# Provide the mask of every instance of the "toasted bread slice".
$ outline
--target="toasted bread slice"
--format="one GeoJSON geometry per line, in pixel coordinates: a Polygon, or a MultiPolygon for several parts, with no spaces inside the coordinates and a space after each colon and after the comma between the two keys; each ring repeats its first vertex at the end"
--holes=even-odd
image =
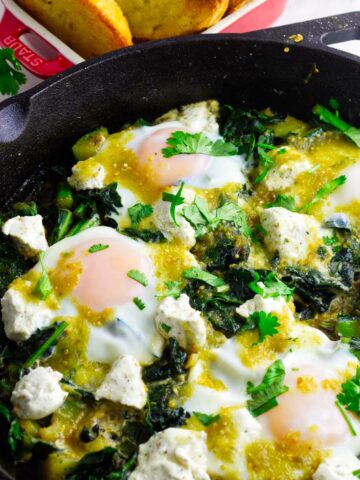
{"type": "Polygon", "coordinates": [[[154,40],[174,36],[190,34],[199,32],[211,26],[221,19],[229,5],[229,0],[116,0],[120,6],[128,20],[133,36],[138,40],[154,40]]]}
{"type": "Polygon", "coordinates": [[[88,58],[132,44],[131,33],[126,19],[115,0],[16,0],[25,10],[82,56],[88,58]]]}
{"type": "Polygon", "coordinates": [[[229,0],[229,7],[227,13],[227,14],[231,14],[232,13],[238,9],[251,1],[252,0],[229,0]]]}

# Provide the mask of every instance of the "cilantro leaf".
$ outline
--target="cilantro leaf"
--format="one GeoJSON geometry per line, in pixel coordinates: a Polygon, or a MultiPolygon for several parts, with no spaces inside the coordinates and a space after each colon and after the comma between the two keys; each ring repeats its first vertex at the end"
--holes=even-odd
{"type": "Polygon", "coordinates": [[[193,414],[200,422],[201,424],[205,426],[209,426],[214,423],[218,421],[221,418],[219,414],[215,415],[210,415],[203,413],[194,411],[193,414]]]}
{"type": "Polygon", "coordinates": [[[109,248],[109,245],[101,244],[93,244],[88,250],[89,253],[95,253],[106,249],[109,248]]]}
{"type": "Polygon", "coordinates": [[[248,382],[247,393],[251,395],[251,399],[247,401],[247,407],[255,418],[256,417],[264,413],[278,405],[276,397],[288,391],[288,387],[283,385],[283,383],[285,376],[285,371],[284,366],[281,360],[277,360],[271,365],[270,365],[265,374],[261,383],[255,387],[251,382],[248,382]]]}
{"type": "Polygon", "coordinates": [[[321,121],[330,125],[337,130],[341,132],[345,135],[351,140],[360,148],[360,130],[352,126],[343,120],[323,106],[318,104],[313,107],[313,113],[318,116],[321,121]]]}
{"type": "Polygon", "coordinates": [[[266,313],[264,310],[259,312],[254,312],[246,319],[246,323],[242,328],[242,330],[252,330],[258,327],[259,335],[259,340],[254,345],[264,342],[266,336],[273,336],[278,333],[278,329],[277,329],[280,325],[278,318],[270,313],[266,313]]]}
{"type": "Polygon", "coordinates": [[[13,49],[8,48],[0,49],[0,93],[6,95],[14,95],[18,93],[20,86],[26,83],[26,77],[21,71],[21,66],[15,57],[15,53],[13,49]]]}
{"type": "Polygon", "coordinates": [[[230,156],[238,154],[236,146],[229,142],[225,142],[220,139],[214,142],[210,140],[207,136],[202,133],[197,133],[193,134],[182,131],[177,131],[172,133],[170,137],[167,140],[168,147],[161,150],[165,158],[169,158],[175,155],[182,154],[204,154],[212,156],[230,156]]]}
{"type": "Polygon", "coordinates": [[[170,296],[176,299],[179,298],[182,292],[183,286],[182,288],[182,283],[178,281],[167,281],[166,280],[165,285],[167,287],[167,291],[163,294],[157,294],[156,297],[159,298],[165,298],[170,296]]]}
{"type": "Polygon", "coordinates": [[[272,271],[266,277],[263,282],[259,282],[260,276],[257,272],[253,271],[254,279],[249,285],[249,288],[255,293],[260,295],[265,298],[283,296],[289,301],[293,294],[294,288],[289,287],[279,279],[277,277],[272,271]]]}
{"type": "Polygon", "coordinates": [[[338,177],[327,182],[323,187],[318,190],[312,200],[308,203],[302,206],[298,211],[305,210],[308,215],[312,207],[312,206],[324,198],[332,193],[338,188],[346,182],[347,178],[344,174],[338,177]]]}
{"type": "Polygon", "coordinates": [[[360,469],[358,469],[352,472],[353,476],[360,479],[360,469]]]}
{"type": "Polygon", "coordinates": [[[131,220],[131,223],[133,227],[137,227],[141,221],[141,220],[150,216],[153,212],[153,207],[150,205],[139,203],[137,203],[128,209],[128,213],[131,220]]]}
{"type": "Polygon", "coordinates": [[[196,197],[192,205],[185,206],[181,214],[197,231],[199,233],[203,233],[203,228],[216,229],[221,221],[231,222],[246,236],[251,236],[252,231],[248,224],[246,213],[237,205],[233,203],[227,203],[210,212],[206,201],[198,197],[196,197]]]}
{"type": "Polygon", "coordinates": [[[148,285],[148,281],[146,275],[141,272],[137,270],[130,270],[127,272],[127,276],[135,281],[136,281],[145,287],[149,286],[148,285]]]}
{"type": "Polygon", "coordinates": [[[295,203],[295,197],[291,196],[279,194],[276,197],[275,201],[266,205],[265,208],[281,207],[290,210],[288,211],[296,212],[297,210],[295,203]]]}
{"type": "Polygon", "coordinates": [[[255,177],[254,183],[258,183],[262,181],[267,175],[269,171],[275,164],[274,159],[267,154],[265,149],[263,147],[259,146],[257,147],[257,151],[260,161],[261,165],[263,166],[263,170],[262,171],[256,179],[255,177]]]}
{"type": "Polygon", "coordinates": [[[137,306],[139,310],[144,310],[145,308],[146,307],[144,302],[138,297],[134,297],[133,299],[133,303],[137,306]]]}
{"type": "Polygon", "coordinates": [[[338,243],[338,239],[336,235],[336,233],[334,233],[332,237],[328,236],[326,236],[322,237],[323,241],[326,246],[329,246],[334,245],[338,243]]]}
{"type": "Polygon", "coordinates": [[[179,226],[176,219],[176,207],[181,205],[184,204],[185,199],[181,195],[184,186],[184,182],[182,182],[179,189],[176,193],[175,195],[171,193],[167,192],[163,192],[162,197],[163,201],[170,202],[170,213],[174,223],[177,226],[179,226]]]}
{"type": "Polygon", "coordinates": [[[355,376],[351,379],[342,384],[342,389],[341,393],[337,397],[339,402],[346,407],[346,409],[359,415],[360,415],[360,368],[357,368],[355,376]]]}
{"type": "Polygon", "coordinates": [[[169,333],[171,331],[172,327],[164,323],[160,323],[162,324],[160,325],[162,330],[166,333],[169,333]]]}
{"type": "Polygon", "coordinates": [[[186,270],[182,273],[183,278],[190,279],[194,279],[202,281],[207,284],[211,286],[216,288],[225,285],[225,281],[221,278],[210,273],[200,269],[201,268],[193,267],[186,270]]]}
{"type": "Polygon", "coordinates": [[[34,293],[38,295],[38,297],[42,300],[46,300],[53,290],[52,285],[44,264],[43,260],[44,256],[44,252],[40,252],[39,260],[41,267],[42,272],[40,277],[35,288],[34,293]]]}

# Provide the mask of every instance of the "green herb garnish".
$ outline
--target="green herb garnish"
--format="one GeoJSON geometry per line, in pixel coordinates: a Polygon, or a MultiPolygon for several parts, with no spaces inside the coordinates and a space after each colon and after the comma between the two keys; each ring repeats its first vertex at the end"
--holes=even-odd
{"type": "Polygon", "coordinates": [[[45,353],[59,338],[67,327],[69,325],[63,320],[57,327],[54,331],[44,343],[26,360],[24,364],[24,368],[31,368],[37,360],[41,359],[45,353]]]}
{"type": "Polygon", "coordinates": [[[345,183],[347,179],[345,175],[342,175],[338,177],[327,182],[323,187],[319,189],[311,201],[300,208],[299,211],[305,210],[308,215],[314,204],[315,204],[332,193],[338,188],[345,183]]]}
{"type": "Polygon", "coordinates": [[[169,333],[170,332],[172,327],[164,323],[161,323],[161,328],[165,333],[169,333]]]}
{"type": "Polygon", "coordinates": [[[275,201],[266,205],[265,208],[281,207],[290,210],[288,211],[296,212],[297,210],[295,202],[295,198],[292,196],[285,195],[279,194],[278,196],[277,194],[275,201]]]}
{"type": "Polygon", "coordinates": [[[182,282],[176,281],[166,281],[165,284],[167,290],[165,293],[156,295],[157,298],[165,298],[170,296],[176,299],[179,298],[182,292],[183,288],[182,282]]]}
{"type": "Polygon", "coordinates": [[[150,205],[139,203],[137,203],[128,209],[128,213],[133,227],[137,227],[141,221],[141,220],[146,218],[150,216],[153,212],[153,207],[150,205]]]}
{"type": "Polygon", "coordinates": [[[193,279],[201,281],[211,286],[216,288],[225,285],[225,281],[221,278],[210,273],[200,269],[201,268],[193,267],[186,270],[182,273],[183,278],[189,279],[193,279]]]}
{"type": "Polygon", "coordinates": [[[101,244],[93,244],[88,250],[89,253],[95,253],[109,248],[109,245],[101,244]]]}
{"type": "Polygon", "coordinates": [[[14,50],[9,48],[2,48],[0,51],[0,93],[6,95],[14,95],[18,93],[21,85],[26,84],[26,77],[21,71],[21,66],[17,59],[16,59],[14,50]]]}
{"type": "Polygon", "coordinates": [[[133,301],[138,308],[140,310],[144,310],[145,308],[145,303],[141,300],[142,299],[138,297],[135,297],[134,296],[133,301]]]}
{"type": "Polygon", "coordinates": [[[313,113],[318,116],[321,121],[330,125],[337,130],[341,132],[345,135],[351,140],[360,148],[360,129],[357,129],[341,119],[338,115],[334,114],[325,107],[319,104],[316,104],[313,109],[313,113]]]}
{"type": "Polygon", "coordinates": [[[209,415],[204,413],[198,412],[193,412],[193,415],[199,420],[201,424],[205,426],[209,426],[214,423],[220,420],[220,418],[221,418],[219,414],[215,415],[209,415]]]}
{"type": "Polygon", "coordinates": [[[134,297],[133,299],[133,303],[140,309],[138,310],[144,310],[145,308],[146,307],[144,302],[138,297],[134,297]]]}
{"type": "Polygon", "coordinates": [[[202,133],[197,133],[193,134],[182,131],[175,131],[171,135],[167,140],[168,147],[161,150],[165,158],[168,158],[180,154],[203,154],[213,156],[232,156],[237,154],[237,150],[236,146],[229,142],[225,142],[220,139],[214,142],[210,140],[207,136],[202,133]]]}
{"type": "Polygon", "coordinates": [[[163,201],[169,202],[170,204],[170,214],[172,218],[175,225],[179,226],[176,219],[176,207],[181,205],[184,204],[185,199],[181,195],[184,186],[184,182],[182,182],[178,191],[174,194],[167,192],[163,192],[162,197],[163,201]]]}
{"type": "Polygon", "coordinates": [[[342,384],[342,389],[341,393],[337,397],[339,402],[346,407],[346,409],[359,415],[360,415],[360,368],[357,368],[355,376],[351,379],[342,384]]]}
{"type": "Polygon", "coordinates": [[[360,469],[356,470],[352,472],[353,476],[360,479],[360,469]]]}
{"type": "Polygon", "coordinates": [[[271,337],[278,333],[278,329],[277,329],[280,325],[278,318],[270,313],[266,313],[264,310],[259,312],[254,312],[246,319],[246,323],[242,328],[242,330],[252,330],[257,328],[259,332],[259,340],[253,345],[257,345],[263,342],[267,336],[271,337]]]}
{"type": "Polygon", "coordinates": [[[145,287],[149,286],[148,285],[148,281],[145,275],[141,272],[137,270],[130,270],[127,272],[127,276],[135,281],[136,281],[145,287]]]}
{"type": "Polygon", "coordinates": [[[277,360],[271,365],[270,365],[265,374],[261,383],[255,387],[251,382],[248,382],[247,389],[247,393],[251,395],[251,399],[247,403],[247,407],[255,418],[256,417],[264,413],[278,405],[276,397],[288,391],[288,387],[283,385],[283,383],[285,376],[285,370],[281,360],[277,360]]]}
{"type": "Polygon", "coordinates": [[[44,264],[43,260],[44,258],[44,252],[41,252],[39,256],[39,260],[41,267],[42,272],[39,280],[38,281],[36,286],[34,292],[41,300],[46,300],[48,297],[53,291],[52,285],[44,264]]]}
{"type": "Polygon", "coordinates": [[[255,293],[260,295],[265,298],[272,297],[285,296],[288,302],[293,294],[295,288],[290,288],[284,283],[271,271],[261,283],[260,280],[260,275],[255,271],[253,272],[254,280],[249,284],[249,288],[255,293]]]}
{"type": "Polygon", "coordinates": [[[339,401],[338,399],[335,403],[336,406],[340,412],[345,421],[348,426],[350,431],[353,436],[357,436],[357,434],[353,426],[349,417],[339,401]]]}
{"type": "MultiPolygon", "coordinates": [[[[18,442],[23,439],[23,433],[21,430],[18,418],[14,416],[12,412],[4,405],[0,403],[0,417],[6,420],[7,426],[7,438],[10,451],[13,456],[16,454],[17,446],[18,442]]],[[[4,435],[4,431],[2,435],[4,435]]]]}

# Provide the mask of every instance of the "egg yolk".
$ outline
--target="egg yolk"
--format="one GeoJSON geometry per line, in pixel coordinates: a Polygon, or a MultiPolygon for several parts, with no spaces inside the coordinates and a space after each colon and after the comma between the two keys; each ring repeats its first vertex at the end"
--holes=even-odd
{"type": "Polygon", "coordinates": [[[327,388],[330,383],[337,383],[331,370],[311,365],[313,366],[304,366],[295,371],[288,372],[283,383],[289,387],[288,392],[277,397],[278,406],[269,411],[266,415],[271,432],[276,439],[280,440],[290,433],[295,432],[299,433],[302,440],[316,443],[320,446],[327,447],[342,442],[348,433],[348,428],[341,414],[335,404],[337,393],[336,389],[327,388]]]}
{"type": "Polygon", "coordinates": [[[141,163],[147,171],[146,173],[153,184],[162,187],[173,185],[180,180],[190,177],[195,177],[205,172],[209,167],[211,163],[211,157],[201,154],[183,154],[175,155],[166,159],[161,150],[168,147],[167,142],[168,139],[175,130],[167,127],[156,131],[143,141],[137,153],[141,163]]]}
{"type": "Polygon", "coordinates": [[[104,238],[82,242],[75,247],[72,255],[68,257],[62,265],[62,272],[66,273],[66,262],[70,265],[81,265],[81,271],[77,275],[76,284],[71,293],[78,303],[98,312],[106,308],[113,307],[127,303],[136,296],[140,297],[146,287],[128,276],[129,270],[137,270],[145,275],[148,280],[153,274],[152,264],[143,249],[132,246],[128,239],[122,238],[119,234],[119,239],[109,238],[104,238]],[[101,245],[102,250],[95,251],[91,254],[88,250],[95,245],[101,245]]]}

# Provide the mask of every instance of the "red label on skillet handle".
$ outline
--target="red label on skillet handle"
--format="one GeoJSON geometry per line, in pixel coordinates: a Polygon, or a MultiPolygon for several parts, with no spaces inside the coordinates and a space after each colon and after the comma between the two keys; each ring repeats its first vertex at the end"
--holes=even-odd
{"type": "MultiPolygon", "coordinates": [[[[55,58],[47,60],[42,57],[27,46],[19,39],[23,34],[31,32],[36,35],[38,35],[14,16],[9,10],[6,10],[0,23],[0,45],[6,48],[12,48],[15,52],[15,56],[26,69],[35,75],[41,78],[46,78],[55,75],[74,65],[59,53],[55,58]]],[[[42,41],[48,43],[41,37],[40,37],[42,41]]]]}

